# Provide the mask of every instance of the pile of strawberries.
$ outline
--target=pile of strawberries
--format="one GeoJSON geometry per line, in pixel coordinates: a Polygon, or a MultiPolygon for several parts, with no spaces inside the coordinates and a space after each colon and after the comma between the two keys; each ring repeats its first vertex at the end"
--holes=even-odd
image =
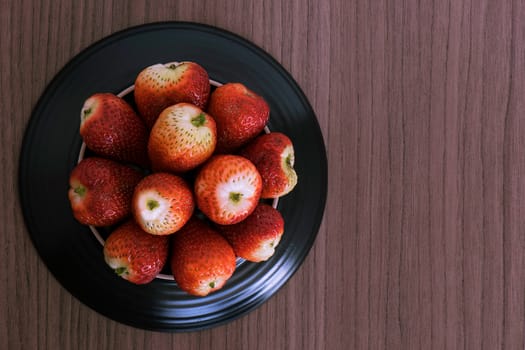
{"type": "Polygon", "coordinates": [[[266,101],[241,83],[227,83],[212,90],[208,74],[204,68],[193,61],[153,65],[145,68],[136,77],[132,104],[112,93],[95,93],[86,100],[81,110],[80,134],[91,156],[82,158],[70,174],[69,198],[74,217],[82,224],[112,229],[104,245],[104,260],[119,276],[135,284],[150,283],[169,262],[175,283],[183,290],[193,295],[204,296],[223,287],[236,269],[236,256],[252,262],[263,262],[273,255],[284,231],[284,222],[281,213],[267,202],[289,193],[297,183],[297,175],[294,169],[294,152],[291,140],[284,133],[264,131],[271,111],[266,101]]]}

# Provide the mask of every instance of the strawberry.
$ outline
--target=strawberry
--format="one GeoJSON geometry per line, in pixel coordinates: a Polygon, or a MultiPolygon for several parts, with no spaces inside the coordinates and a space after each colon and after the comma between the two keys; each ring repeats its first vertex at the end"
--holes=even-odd
{"type": "Polygon", "coordinates": [[[192,214],[194,209],[194,204],[193,195],[189,186],[181,177],[167,173],[153,173],[143,178],[135,188],[132,200],[132,211],[136,221],[143,230],[151,234],[158,235],[166,235],[171,234],[177,231],[188,221],[192,214]]]}
{"type": "Polygon", "coordinates": [[[167,107],[180,102],[186,102],[191,103],[201,108],[205,108],[207,103],[210,91],[210,84],[208,74],[204,68],[198,64],[193,62],[182,62],[180,63],[156,64],[143,69],[136,78],[134,89],[134,97],[137,108],[148,128],[152,127],[159,114],[167,107]]]}
{"type": "Polygon", "coordinates": [[[140,118],[126,101],[116,95],[109,93],[96,93],[88,98],[84,103],[81,112],[80,134],[87,147],[97,154],[104,157],[123,162],[129,162],[144,166],[148,166],[147,149],[148,131],[140,118]]]}
{"type": "Polygon", "coordinates": [[[259,200],[262,186],[262,180],[260,175],[254,165],[248,159],[234,155],[215,155],[207,162],[203,166],[198,173],[194,185],[194,191],[198,208],[210,219],[216,223],[225,225],[239,222],[246,218],[255,208],[259,200]]]}
{"type": "Polygon", "coordinates": [[[144,232],[132,219],[125,222],[115,229],[109,236],[106,241],[103,249],[103,253],[105,261],[115,272],[119,276],[135,284],[145,284],[151,282],[160,272],[166,263],[169,251],[169,240],[167,236],[155,236],[144,232]]]}
{"type": "Polygon", "coordinates": [[[193,217],[172,239],[171,260],[171,269],[174,279],[180,288],[190,294],[198,296],[203,296],[222,288],[226,282],[232,275],[236,266],[236,257],[231,245],[218,232],[203,221],[193,217]]]}
{"type": "Polygon", "coordinates": [[[68,195],[74,216],[79,222],[86,225],[101,226],[107,226],[115,224],[128,216],[131,212],[130,205],[134,187],[142,179],[142,174],[138,171],[132,168],[114,161],[97,157],[84,158],[71,172],[69,181],[70,187],[68,195]]]}
{"type": "Polygon", "coordinates": [[[236,255],[249,261],[256,262],[267,261],[274,253],[276,247],[279,243],[284,231],[284,221],[279,211],[267,204],[260,203],[253,212],[244,220],[236,224],[230,225],[219,225],[218,228],[221,233],[228,241],[232,246],[236,255]]]}
{"type": "Polygon", "coordinates": [[[278,132],[272,132],[270,133],[261,135],[248,144],[244,149],[240,151],[241,155],[252,161],[261,175],[263,182],[263,186],[261,194],[261,198],[274,198],[283,196],[291,192],[296,185],[298,180],[297,174],[294,168],[294,150],[292,142],[285,134],[278,132]]]}
{"type": "Polygon", "coordinates": [[[179,103],[165,109],[160,115],[151,131],[148,143],[148,153],[151,160],[152,166],[155,171],[168,171],[178,173],[184,172],[193,169],[205,161],[213,154],[216,143],[216,130],[215,121],[198,107],[188,103],[179,103]]]}
{"type": "Polygon", "coordinates": [[[269,106],[263,98],[247,88],[246,86],[240,83],[228,83],[219,87],[211,94],[208,109],[208,113],[210,113],[217,123],[217,132],[218,136],[217,153],[230,153],[246,143],[257,135],[261,133],[269,119],[269,106]]]}

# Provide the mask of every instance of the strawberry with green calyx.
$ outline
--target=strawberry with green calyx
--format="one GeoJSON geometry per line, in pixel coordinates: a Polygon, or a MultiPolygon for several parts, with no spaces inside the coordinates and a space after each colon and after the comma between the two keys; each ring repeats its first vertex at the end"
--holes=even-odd
{"type": "Polygon", "coordinates": [[[151,161],[152,167],[155,171],[165,171],[177,173],[181,173],[195,168],[206,161],[214,152],[217,140],[216,135],[216,126],[215,122],[211,116],[203,111],[198,107],[188,103],[179,103],[165,109],[160,115],[150,133],[148,144],[148,153],[151,161]]]}
{"type": "Polygon", "coordinates": [[[262,132],[269,119],[270,110],[268,104],[263,98],[240,83],[227,83],[217,88],[211,95],[208,107],[208,111],[216,121],[218,139],[216,153],[231,153],[233,152],[262,132]]]}
{"type": "Polygon", "coordinates": [[[203,221],[194,217],[175,235],[172,237],[171,260],[171,269],[175,281],[181,289],[192,295],[201,296],[207,295],[222,288],[235,271],[236,263],[236,257],[232,248],[225,238],[220,235],[216,230],[203,221]]]}
{"type": "Polygon", "coordinates": [[[138,75],[135,80],[134,91],[134,99],[140,116],[142,117],[148,128],[151,128],[162,111],[166,108],[177,103],[184,102],[190,103],[195,105],[202,109],[206,107],[210,92],[210,84],[208,74],[204,68],[195,62],[183,62],[179,63],[157,64],[145,68],[138,75]]]}
{"type": "Polygon", "coordinates": [[[118,227],[111,233],[105,243],[103,251],[105,261],[109,267],[113,269],[117,275],[135,284],[145,284],[151,282],[161,271],[167,261],[169,250],[169,243],[168,236],[156,236],[146,233],[139,227],[135,221],[131,219],[118,227]]]}
{"type": "Polygon", "coordinates": [[[131,200],[134,188],[142,178],[142,174],[138,170],[111,160],[98,157],[85,158],[76,165],[70,174],[68,197],[70,202],[74,217],[81,223],[85,225],[102,226],[109,226],[117,223],[131,214],[131,200]]]}
{"type": "Polygon", "coordinates": [[[218,225],[219,231],[228,241],[232,246],[236,255],[249,261],[254,262],[259,262],[268,260],[274,253],[276,248],[279,243],[284,232],[284,221],[282,216],[278,210],[269,205],[264,203],[260,203],[253,212],[244,220],[236,224],[230,225],[218,225]]]}
{"type": "Polygon", "coordinates": [[[260,175],[255,166],[247,159],[243,157],[235,155],[215,155],[207,162],[203,166],[199,171],[195,180],[194,187],[194,191],[198,208],[211,220],[216,223],[224,225],[233,224],[244,220],[256,207],[260,198],[260,194],[262,187],[262,180],[260,175]]]}
{"type": "Polygon", "coordinates": [[[135,188],[132,200],[132,211],[136,221],[143,230],[151,234],[158,235],[167,235],[172,234],[179,230],[190,218],[194,209],[194,201],[192,192],[190,187],[185,180],[175,175],[167,173],[153,173],[143,178],[135,188]]]}
{"type": "Polygon", "coordinates": [[[81,110],[80,134],[88,149],[100,156],[122,162],[128,162],[145,167],[149,164],[147,153],[148,132],[144,123],[128,103],[121,98],[111,93],[96,93],[91,96],[85,101],[81,110]]]}
{"type": "Polygon", "coordinates": [[[252,161],[261,175],[263,182],[261,198],[275,198],[283,196],[292,191],[297,184],[298,178],[297,174],[294,168],[294,150],[292,142],[285,134],[278,132],[272,132],[270,133],[261,135],[248,144],[244,149],[240,151],[241,155],[252,161]]]}

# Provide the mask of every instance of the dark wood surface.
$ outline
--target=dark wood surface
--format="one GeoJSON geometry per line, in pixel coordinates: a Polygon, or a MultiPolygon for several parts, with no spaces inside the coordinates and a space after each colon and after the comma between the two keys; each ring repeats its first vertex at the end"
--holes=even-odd
{"type": "Polygon", "coordinates": [[[215,1],[53,1],[0,1],[0,139],[1,143],[0,228],[0,349],[489,349],[525,349],[525,5],[524,1],[439,0],[215,1]],[[54,75],[79,51],[107,35],[130,26],[164,20],[196,21],[231,30],[265,49],[287,68],[307,95],[319,119],[328,151],[329,183],[326,213],[316,241],[306,260],[286,286],[261,307],[236,321],[205,331],[179,334],[159,333],[135,329],[107,319],[77,301],[50,274],[34,249],[23,222],[17,191],[17,168],[23,134],[35,103],[54,75]]]}

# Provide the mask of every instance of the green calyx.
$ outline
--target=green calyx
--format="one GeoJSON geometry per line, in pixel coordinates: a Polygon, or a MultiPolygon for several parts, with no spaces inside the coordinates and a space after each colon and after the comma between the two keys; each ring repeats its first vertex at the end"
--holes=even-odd
{"type": "Polygon", "coordinates": [[[191,120],[192,125],[196,126],[194,127],[199,127],[203,125],[204,125],[205,121],[206,121],[206,117],[204,113],[201,113],[195,117],[194,116],[191,120]]]}
{"type": "Polygon", "coordinates": [[[287,156],[285,160],[286,165],[290,168],[293,168],[292,161],[292,156],[291,154],[287,156]]]}
{"type": "Polygon", "coordinates": [[[230,200],[234,202],[234,203],[238,203],[241,199],[242,195],[241,193],[231,192],[229,196],[230,200]]]}
{"type": "Polygon", "coordinates": [[[155,200],[151,199],[147,201],[146,206],[147,206],[149,210],[153,210],[158,207],[160,206],[159,202],[155,200]]]}
{"type": "Polygon", "coordinates": [[[125,273],[127,273],[127,268],[125,267],[119,267],[114,270],[116,274],[120,276],[124,274],[125,273]]]}
{"type": "Polygon", "coordinates": [[[83,197],[85,194],[87,190],[86,187],[82,186],[83,185],[78,185],[78,186],[74,188],[74,192],[81,197],[83,197]]]}
{"type": "Polygon", "coordinates": [[[90,108],[88,108],[84,110],[82,116],[84,120],[89,116],[90,113],[91,115],[92,109],[90,108]]]}

